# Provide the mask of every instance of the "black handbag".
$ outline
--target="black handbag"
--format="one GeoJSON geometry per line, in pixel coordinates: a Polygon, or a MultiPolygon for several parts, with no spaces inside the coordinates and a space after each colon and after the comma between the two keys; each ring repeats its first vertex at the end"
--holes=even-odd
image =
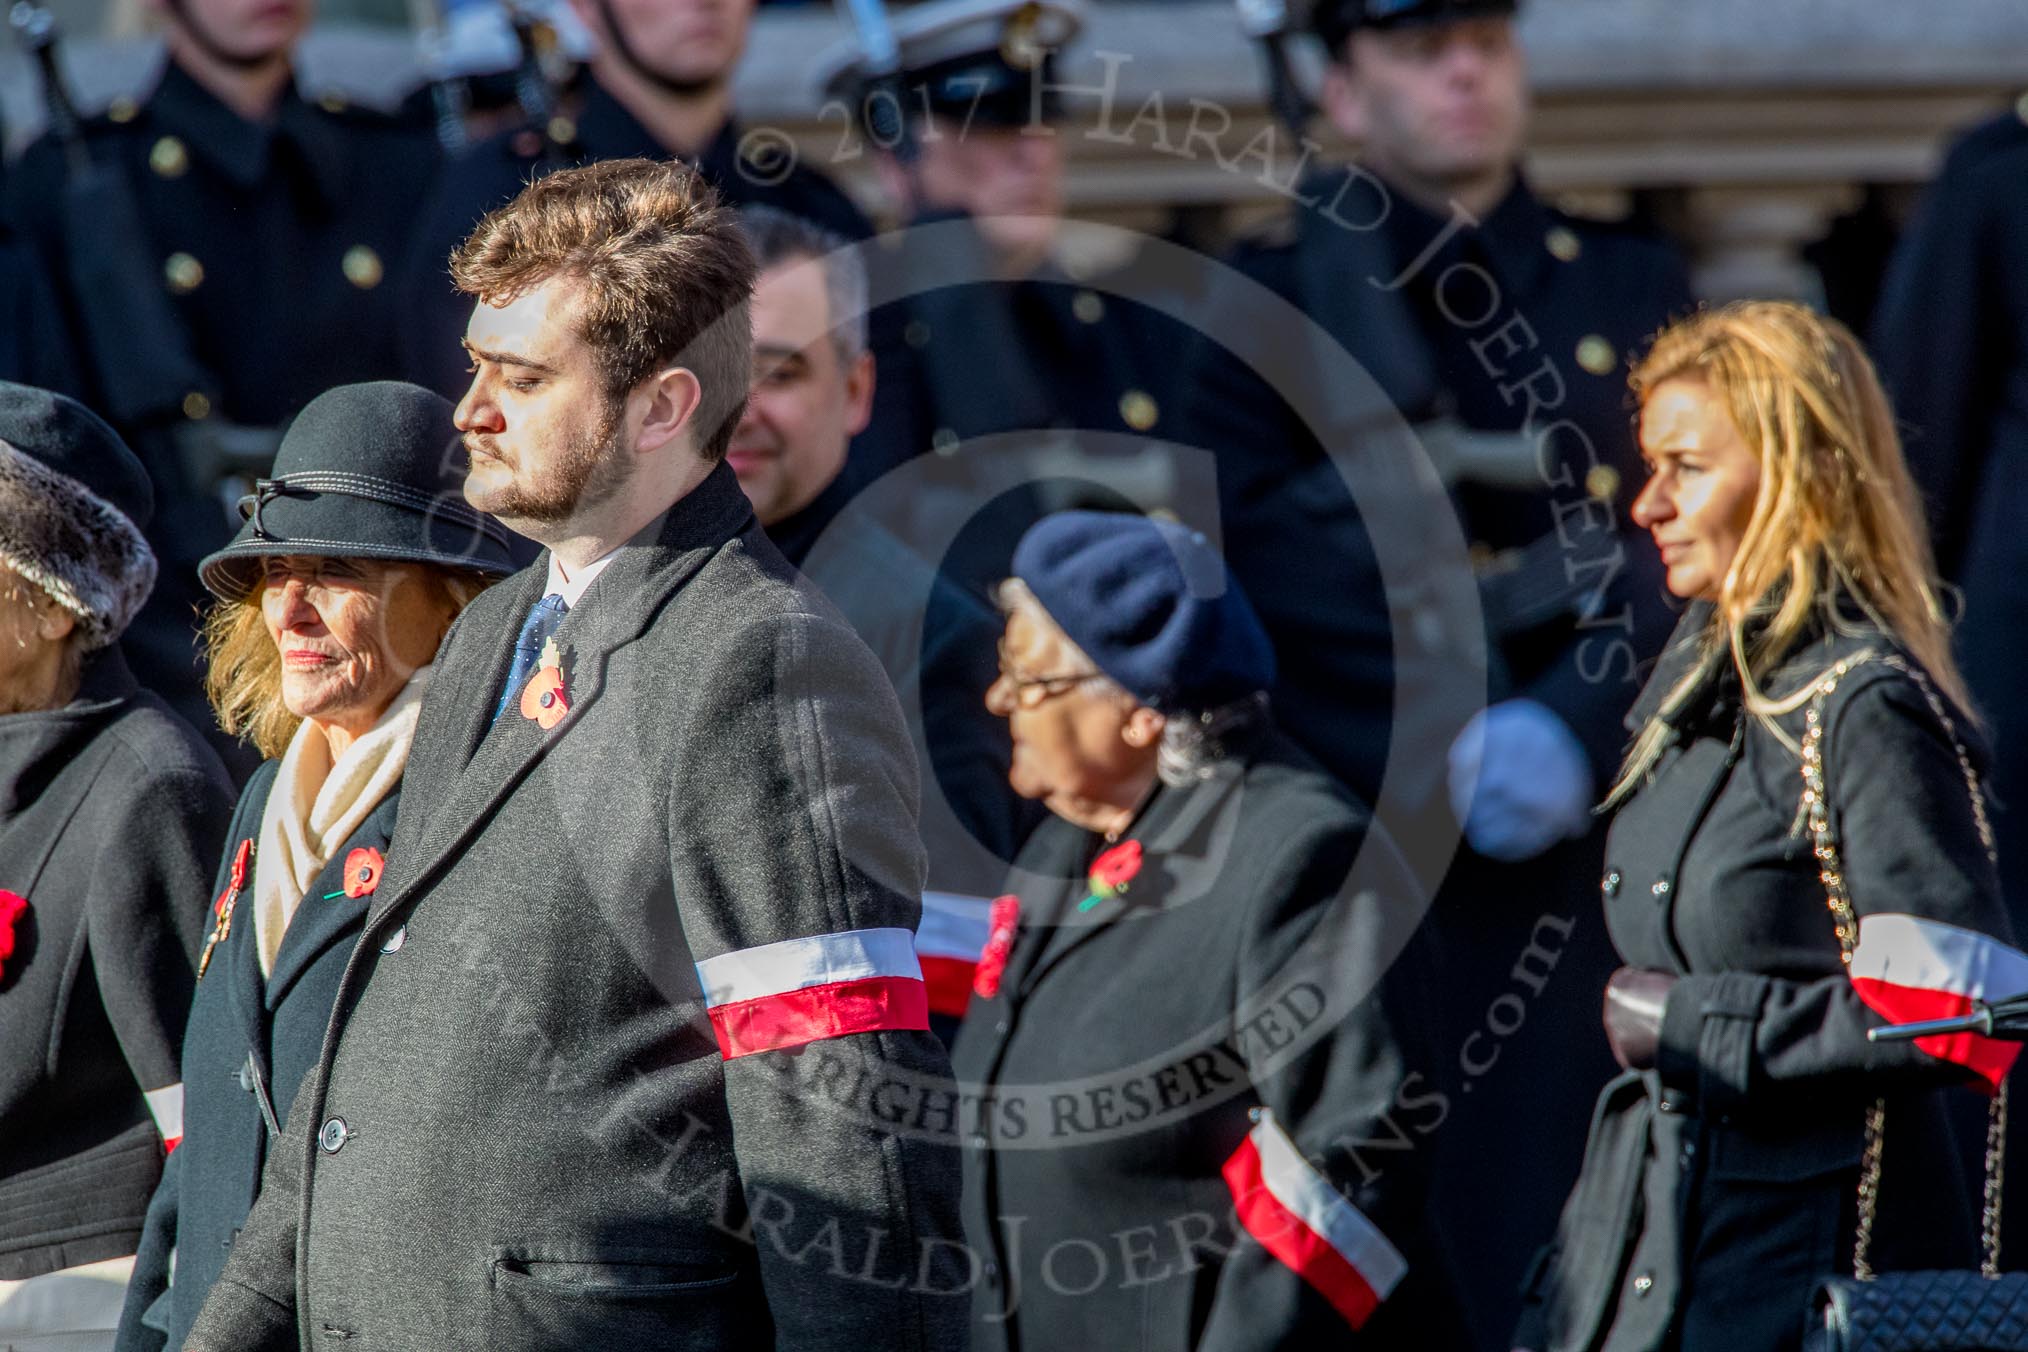
{"type": "MultiPolygon", "coordinates": [[[[1869,1255],[1880,1184],[1885,1101],[1879,1099],[1868,1109],[1860,1178],[1852,1275],[1826,1278],[1812,1296],[1805,1352],[2028,1352],[2028,1273],[2000,1274],[2000,1214],[2008,1092],[2004,1082],[1993,1098],[1988,1123],[1980,1269],[1873,1273],[1869,1255]]],[[[1857,942],[1858,923],[1845,886],[1835,835],[1830,825],[1822,758],[1823,704],[1843,677],[1870,655],[1862,654],[1832,667],[1813,690],[1801,750],[1804,785],[1800,816],[1806,817],[1844,960],[1848,965],[1857,942]]],[[[1923,673],[1894,656],[1877,659],[1901,669],[1915,681],[1955,747],[1971,793],[1975,819],[1989,856],[1994,849],[1982,788],[1946,708],[1923,673]]]]}

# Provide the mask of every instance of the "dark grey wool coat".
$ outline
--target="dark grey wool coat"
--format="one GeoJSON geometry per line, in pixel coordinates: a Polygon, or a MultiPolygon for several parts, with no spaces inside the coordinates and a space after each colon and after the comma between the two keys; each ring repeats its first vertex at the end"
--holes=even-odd
{"type": "Polygon", "coordinates": [[[1277,733],[1191,788],[1160,787],[1121,840],[1141,845],[1142,866],[1120,895],[1082,906],[1103,838],[1054,817],[1037,829],[1016,861],[1021,927],[996,996],[973,999],[952,1056],[964,1090],[965,1227],[985,1270],[974,1295],[974,1346],[982,1352],[1067,1352],[1071,1349],[1226,1352],[1329,1348],[1446,1352],[1465,1346],[1447,1276],[1430,1243],[1424,1211],[1432,1141],[1451,1109],[1435,1082],[1428,1039],[1433,974],[1419,933],[1425,901],[1390,840],[1324,770],[1277,733]],[[1225,1172],[1244,1146],[1265,1130],[1281,1130],[1307,1162],[1318,1194],[1355,1208],[1406,1263],[1406,1275],[1355,1333],[1347,1315],[1268,1246],[1295,1227],[1238,1223],[1239,1196],[1225,1172]]]}
{"type": "Polygon", "coordinates": [[[809,936],[915,926],[924,864],[915,831],[915,768],[894,698],[872,656],[766,543],[730,470],[720,466],[653,530],[623,549],[560,626],[570,712],[546,733],[514,707],[492,720],[519,626],[543,590],[547,558],[476,600],[448,635],[412,750],[390,861],[338,1000],[319,1066],[300,1094],[248,1222],[185,1347],[192,1349],[547,1349],[950,1348],[963,1338],[954,1261],[957,1177],[949,1153],[852,1109],[837,1081],[938,1082],[949,1066],[927,1031],[870,1031],[724,1060],[705,1015],[697,961],[809,936]]]}
{"type": "MultiPolygon", "coordinates": [[[[1557,1243],[1540,1261],[1517,1345],[1553,1352],[1783,1352],[1800,1346],[1811,1289],[1824,1276],[1850,1272],[1866,1105],[1886,1096],[1885,1161],[1871,1260],[1880,1271],[1975,1264],[1980,1162],[1960,1128],[1982,1110],[1969,1073],[1908,1043],[1869,1044],[1865,1030],[1884,1022],[1861,1002],[1843,968],[1809,831],[1796,829],[1802,784],[1797,755],[1743,709],[1729,663],[1676,722],[1680,736],[1611,826],[1603,891],[1606,920],[1625,963],[1679,974],[1666,1003],[1657,1071],[1622,1074],[1599,1097],[1583,1172],[1563,1215],[1557,1243]]],[[[1910,914],[2013,941],[1956,751],[1911,677],[1875,660],[1852,669],[1825,704],[1823,752],[1831,815],[1855,912],[1910,914]]],[[[1861,650],[1894,651],[1884,636],[1824,636],[1791,657],[1763,688],[1784,696],[1861,650]]],[[[1685,639],[1708,612],[1694,606],[1628,723],[1636,724],[1695,662],[1685,639]]],[[[1800,741],[1803,711],[1779,720],[1800,741]]]]}
{"type": "MultiPolygon", "coordinates": [[[[183,1043],[185,1140],[168,1162],[151,1203],[115,1345],[118,1352],[152,1352],[180,1348],[255,1201],[273,1133],[320,1054],[337,989],[364,920],[370,896],[348,897],[343,873],[353,849],[388,850],[400,798],[398,788],[379,803],[313,881],[288,927],[269,975],[261,974],[250,908],[217,947],[196,993],[183,1043]]],[[[227,833],[212,894],[224,894],[239,845],[256,841],[280,762],[274,759],[260,766],[244,791],[227,833]]],[[[241,900],[246,903],[259,877],[257,857],[241,900]]]]}
{"type": "Polygon", "coordinates": [[[177,1052],[191,998],[195,964],[212,894],[206,889],[231,810],[232,790],[214,755],[152,695],[139,690],[116,648],[88,659],[79,696],[62,710],[0,716],[0,887],[27,899],[29,909],[14,928],[14,952],[0,963],[0,1279],[18,1279],[134,1252],[164,1155],[164,1141],[142,1095],[179,1085],[177,1052]]]}

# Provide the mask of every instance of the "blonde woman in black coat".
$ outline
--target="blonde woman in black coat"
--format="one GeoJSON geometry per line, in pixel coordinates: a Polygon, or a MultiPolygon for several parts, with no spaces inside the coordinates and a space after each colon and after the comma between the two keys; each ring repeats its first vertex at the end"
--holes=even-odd
{"type": "Polygon", "coordinates": [[[1602,891],[1608,926],[1625,964],[1606,991],[1605,1031],[1626,1072],[1602,1093],[1582,1175],[1536,1278],[1518,1344],[1547,1351],[1781,1352],[1799,1346],[1814,1283],[1867,1262],[1877,1268],[1970,1266],[1977,1258],[1979,1184],[1946,1120],[1953,1096],[1994,1089],[2012,1056],[1979,1039],[1874,1045],[1865,1033],[1880,1024],[2028,988],[2028,961],[2010,948],[1980,795],[1976,726],[1951,656],[1928,545],[1887,402],[1860,346],[1844,328],[1795,305],[1755,302],[1702,313],[1662,333],[1633,376],[1649,480],[1632,509],[1659,549],[1670,591],[1691,604],[1628,723],[1635,740],[1617,788],[1602,891]],[[1849,917],[1836,918],[1818,852],[1819,833],[1835,845],[1849,917]],[[1877,1209],[1857,1200],[1868,1139],[1883,1141],[1877,1209]],[[1870,1243],[1859,1243],[1860,1215],[1871,1215],[1870,1243]]]}
{"type": "Polygon", "coordinates": [[[155,697],[137,687],[116,642],[152,587],[157,565],[141,534],[153,498],[142,466],[103,422],[68,398],[0,382],[0,1348],[77,1352],[109,1346],[151,1189],[182,1133],[177,1049],[190,999],[211,862],[230,812],[231,788],[213,753],[155,697]]]}
{"type": "Polygon", "coordinates": [[[313,400],[292,424],[236,538],[202,564],[202,580],[218,599],[206,620],[210,693],[223,727],[249,740],[266,758],[241,796],[217,864],[209,929],[183,1051],[187,1140],[170,1160],[151,1205],[119,1329],[118,1352],[180,1349],[260,1190],[268,1150],[322,1045],[336,991],[384,869],[417,718],[442,637],[453,618],[494,577],[511,570],[504,529],[458,499],[459,467],[443,463],[453,415],[449,402],[412,384],[377,382],[336,388],[313,400]]]}

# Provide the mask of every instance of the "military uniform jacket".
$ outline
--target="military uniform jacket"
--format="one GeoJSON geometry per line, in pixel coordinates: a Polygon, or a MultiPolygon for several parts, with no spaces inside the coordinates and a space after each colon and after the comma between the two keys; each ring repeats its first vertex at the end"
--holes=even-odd
{"type": "Polygon", "coordinates": [[[181,1137],[178,1056],[207,902],[209,871],[230,814],[231,791],[214,756],[152,696],[137,689],[116,650],[89,659],[80,697],[61,710],[0,716],[0,888],[27,902],[12,926],[12,952],[0,960],[0,1280],[19,1279],[134,1252],[167,1141],[181,1137]]]}
{"type": "MultiPolygon", "coordinates": [[[[416,234],[403,348],[405,376],[456,401],[469,386],[469,363],[460,345],[474,302],[453,289],[447,260],[485,214],[511,201],[533,178],[559,167],[623,158],[671,159],[673,155],[621,104],[590,79],[582,108],[569,123],[574,135],[561,145],[552,143],[533,127],[505,132],[474,145],[449,161],[435,192],[423,208],[416,234]]],[[[764,131],[759,142],[749,143],[746,128],[730,120],[694,159],[694,167],[733,206],[764,204],[812,221],[850,241],[870,234],[871,226],[853,201],[822,172],[792,160],[785,164],[769,157],[764,131]]]]}
{"type": "MultiPolygon", "coordinates": [[[[1666,1003],[1657,1071],[1626,1073],[1600,1095],[1583,1173],[1564,1213],[1557,1250],[1543,1260],[1519,1345],[1554,1352],[1658,1348],[1734,1352],[1797,1348],[1812,1282],[1849,1269],[1866,1104],[1887,1096],[1882,1192],[1871,1253],[1879,1270],[1974,1265],[1979,1178],[1950,1122],[1953,1109],[1979,1105],[1963,1069],[1906,1043],[1869,1045],[1864,1032],[1883,1021],[1860,1001],[1842,965],[1809,832],[1797,823],[1802,786],[1798,756],[1741,708],[1736,677],[1718,678],[1678,723],[1679,738],[1611,825],[1603,892],[1608,924],[1625,963],[1679,974],[1666,1003]]],[[[1854,667],[1824,704],[1826,792],[1852,903],[1859,916],[1903,912],[2012,941],[1956,751],[1912,678],[1881,661],[1854,667]]],[[[1796,654],[1763,686],[1776,698],[1811,683],[1832,664],[1868,649],[1885,656],[1894,648],[1875,633],[1821,638],[1796,654]]],[[[1693,607],[1637,709],[1642,717],[1695,661],[1687,645],[1709,608],[1693,607]]],[[[1802,736],[1801,710],[1779,720],[1791,738],[1802,736]]]]}
{"type": "MultiPolygon", "coordinates": [[[[389,377],[397,373],[398,267],[409,249],[415,186],[433,178],[438,153],[428,128],[365,109],[307,101],[291,88],[266,124],[247,122],[171,62],[148,99],[89,120],[85,133],[95,159],[118,166],[131,191],[145,237],[143,271],[167,296],[196,362],[216,384],[190,412],[268,428],[284,424],[308,401],[333,385],[389,377]]],[[[66,314],[84,383],[69,393],[106,408],[90,353],[119,335],[86,334],[69,271],[79,241],[102,242],[90,223],[64,221],[64,149],[47,135],[29,148],[8,183],[8,206],[66,314]]],[[[134,351],[118,359],[146,363],[152,354],[134,351]]]]}
{"type": "Polygon", "coordinates": [[[1037,830],[1017,862],[1020,929],[996,995],[974,999],[953,1054],[964,1101],[966,1236],[981,1260],[972,1344],[978,1349],[1376,1347],[1443,1348],[1455,1345],[1438,1267],[1422,1246],[1428,1140],[1449,1110],[1427,1075],[1418,891],[1383,833],[1316,765],[1278,736],[1191,789],[1159,788],[1110,856],[1097,836],[1054,818],[1037,830]],[[1086,868],[1123,850],[1139,852],[1122,892],[1097,896],[1086,868]]]}
{"type": "MultiPolygon", "coordinates": [[[[270,974],[261,974],[251,905],[260,863],[253,857],[234,902],[240,918],[214,950],[192,1005],[183,1045],[185,1136],[169,1159],[149,1209],[116,1345],[120,1352],[148,1352],[180,1348],[253,1205],[273,1133],[320,1054],[333,1001],[371,897],[346,871],[355,849],[379,853],[372,880],[383,870],[399,802],[398,788],[379,803],[313,880],[285,933],[270,974]]],[[[226,896],[238,852],[255,844],[280,761],[268,761],[249,780],[229,828],[212,895],[226,896]]]]}
{"type": "MultiPolygon", "coordinates": [[[[2028,128],[2011,115],[2004,123],[1975,131],[1936,182],[1899,248],[1874,323],[1874,350],[1893,398],[1911,471],[1926,500],[1940,568],[1963,592],[1963,621],[1957,637],[1966,677],[1990,717],[1995,763],[1995,796],[2015,821],[2028,784],[2028,725],[2014,696],[2028,651],[2028,606],[2020,583],[2028,555],[2019,524],[2028,508],[2028,280],[2017,262],[2028,245],[2028,128]]],[[[2018,910],[2028,892],[2028,855],[2017,823],[2002,830],[2003,881],[2018,910]]]]}
{"type": "Polygon", "coordinates": [[[949,1065],[929,1032],[911,942],[924,866],[915,831],[916,772],[893,696],[871,655],[765,542],[731,471],[722,465],[604,570],[555,635],[563,699],[541,704],[533,680],[494,718],[520,624],[542,592],[548,557],[474,601],[447,636],[410,757],[389,865],[339,993],[322,1055],[269,1162],[259,1200],[186,1345],[206,1349],[356,1348],[507,1349],[948,1348],[959,1336],[954,1289],[955,1161],[861,1114],[832,1090],[841,1078],[937,1082],[949,1065]]]}
{"type": "MultiPolygon", "coordinates": [[[[1630,424],[1626,379],[1630,355],[1691,300],[1681,261],[1665,246],[1632,230],[1586,222],[1551,211],[1521,182],[1481,221],[1437,218],[1394,192],[1381,199],[1371,175],[1338,172],[1305,183],[1289,227],[1240,249],[1231,260],[1243,279],[1294,305],[1316,328],[1263,305],[1252,284],[1221,285],[1206,306],[1206,341],[1187,387],[1184,436],[1220,454],[1230,565],[1260,609],[1282,660],[1276,707],[1300,741],[1364,796],[1376,794],[1397,667],[1455,663],[1474,646],[1454,630],[1478,624],[1494,697],[1529,696],[1550,707],[1584,743],[1599,783],[1608,782],[1621,748],[1620,717],[1639,690],[1637,668],[1658,650],[1670,627],[1653,552],[1634,533],[1626,512],[1642,476],[1630,424]],[[1535,452],[1492,473],[1460,476],[1446,498],[1422,498],[1405,463],[1423,456],[1407,428],[1436,418],[1479,432],[1527,432],[1535,452]],[[1446,613],[1399,576],[1382,579],[1380,563],[1441,548],[1445,536],[1424,526],[1391,544],[1380,529],[1389,517],[1426,522],[1433,511],[1453,512],[1462,538],[1432,564],[1478,575],[1480,615],[1446,613]],[[1419,612],[1404,651],[1388,632],[1388,604],[1419,612]]],[[[1427,737],[1437,763],[1447,742],[1440,729],[1427,737]]],[[[1456,591],[1456,580],[1440,577],[1434,592],[1456,591]]]]}

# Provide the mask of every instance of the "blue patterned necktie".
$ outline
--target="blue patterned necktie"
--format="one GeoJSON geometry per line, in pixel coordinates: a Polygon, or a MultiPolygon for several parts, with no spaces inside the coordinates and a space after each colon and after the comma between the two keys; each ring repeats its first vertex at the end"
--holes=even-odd
{"type": "Polygon", "coordinates": [[[544,596],[532,606],[516,640],[514,656],[494,717],[495,722],[506,713],[534,672],[544,645],[556,631],[569,606],[560,595],[550,594],[544,596]]]}

